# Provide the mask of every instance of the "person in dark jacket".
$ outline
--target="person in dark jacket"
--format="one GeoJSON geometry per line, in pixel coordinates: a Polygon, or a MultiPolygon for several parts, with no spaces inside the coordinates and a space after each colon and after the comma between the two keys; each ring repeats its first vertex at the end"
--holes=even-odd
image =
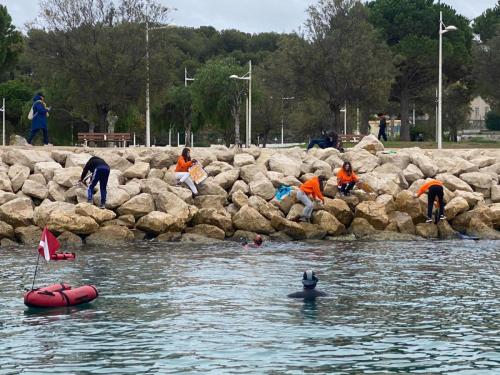
{"type": "Polygon", "coordinates": [[[33,112],[32,125],[31,132],[27,140],[29,144],[32,144],[33,139],[39,130],[42,130],[43,136],[43,142],[45,146],[49,144],[48,136],[47,123],[47,118],[51,107],[47,107],[43,93],[37,93],[34,97],[32,107],[33,112]]]}
{"type": "Polygon", "coordinates": [[[339,138],[337,133],[333,132],[333,131],[327,134],[324,130],[322,133],[323,138],[321,139],[313,139],[308,145],[307,150],[309,150],[315,146],[316,145],[323,149],[332,147],[337,149],[341,151],[341,145],[339,142],[339,138]]]}
{"type": "Polygon", "coordinates": [[[84,181],[89,171],[92,174],[91,181],[88,187],[87,195],[87,199],[89,203],[93,203],[93,190],[99,182],[100,186],[100,208],[105,208],[106,199],[107,195],[107,184],[110,172],[110,168],[108,164],[102,159],[93,155],[89,160],[84,167],[81,177],[79,181],[81,184],[84,181]]]}
{"type": "Polygon", "coordinates": [[[289,299],[290,298],[316,299],[314,298],[319,297],[327,296],[326,292],[322,292],[315,289],[318,281],[319,281],[315,274],[312,270],[308,270],[304,272],[302,282],[303,286],[303,290],[298,292],[293,293],[288,295],[289,299]]]}
{"type": "Polygon", "coordinates": [[[380,121],[379,126],[378,140],[380,140],[382,138],[385,140],[383,141],[387,141],[386,128],[386,119],[385,114],[380,113],[379,116],[380,121]]]}

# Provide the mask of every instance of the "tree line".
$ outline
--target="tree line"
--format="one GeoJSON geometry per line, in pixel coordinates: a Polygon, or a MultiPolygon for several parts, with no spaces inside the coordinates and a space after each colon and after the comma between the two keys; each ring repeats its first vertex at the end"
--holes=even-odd
{"type": "Polygon", "coordinates": [[[166,144],[170,133],[182,132],[182,143],[190,144],[191,132],[195,133],[198,144],[245,142],[240,130],[244,127],[248,85],[246,81],[230,79],[231,75],[243,76],[248,70],[248,61],[252,61],[252,104],[253,144],[259,138],[264,144],[280,136],[281,126],[285,127],[285,141],[304,141],[325,129],[343,132],[343,108],[348,107],[348,132],[368,132],[369,120],[380,111],[401,119],[400,139],[410,141],[414,132],[426,132],[432,137],[438,75],[438,28],[440,10],[447,25],[455,25],[458,30],[443,37],[444,81],[443,125],[448,139],[456,140],[458,131],[468,126],[469,103],[474,96],[481,95],[492,107],[488,122],[494,128],[500,112],[500,90],[497,84],[500,73],[500,3],[471,22],[450,6],[429,0],[321,0],[307,9],[307,19],[300,31],[288,34],[268,33],[250,34],[235,30],[217,30],[209,26],[196,28],[167,26],[171,9],[153,0],[40,0],[40,16],[30,25],[25,35],[16,30],[6,7],[0,5],[0,96],[7,99],[7,133],[26,134],[30,125],[26,117],[29,111],[31,98],[36,91],[42,90],[53,109],[50,120],[51,135],[55,144],[70,144],[76,131],[109,131],[109,118],[116,117],[115,131],[136,132],[139,142],[144,143],[145,123],[146,46],[144,29],[149,26],[149,77],[151,92],[151,119],[153,143],[166,144]],[[427,124],[410,124],[410,113],[414,106],[419,115],[430,114],[427,124]],[[185,81],[185,70],[191,80],[185,81]]]}

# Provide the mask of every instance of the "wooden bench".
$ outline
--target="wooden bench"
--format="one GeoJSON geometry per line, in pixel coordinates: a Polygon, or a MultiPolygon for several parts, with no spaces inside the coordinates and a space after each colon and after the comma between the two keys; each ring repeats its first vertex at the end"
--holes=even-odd
{"type": "Polygon", "coordinates": [[[363,135],[347,134],[342,134],[338,136],[340,137],[339,138],[342,142],[343,143],[358,143],[363,137],[363,135]]]}
{"type": "Polygon", "coordinates": [[[103,143],[107,143],[111,142],[120,144],[121,143],[123,147],[126,147],[128,142],[132,141],[132,135],[129,133],[78,133],[78,141],[87,147],[88,142],[103,143]]]}

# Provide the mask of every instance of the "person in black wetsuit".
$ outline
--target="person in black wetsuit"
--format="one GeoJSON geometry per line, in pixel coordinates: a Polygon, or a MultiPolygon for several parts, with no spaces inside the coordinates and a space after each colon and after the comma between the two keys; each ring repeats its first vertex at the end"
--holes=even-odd
{"type": "Polygon", "coordinates": [[[314,298],[319,297],[327,296],[327,294],[323,292],[319,291],[315,289],[317,284],[319,280],[315,275],[315,274],[312,270],[308,270],[304,272],[302,282],[304,287],[302,291],[296,292],[288,295],[289,299],[290,298],[316,299],[314,298]]]}
{"type": "Polygon", "coordinates": [[[308,145],[307,150],[310,150],[312,148],[316,145],[323,149],[328,148],[335,148],[342,152],[343,152],[342,146],[337,133],[333,132],[333,131],[327,134],[324,130],[322,133],[323,139],[313,139],[308,145]]]}
{"type": "Polygon", "coordinates": [[[385,114],[381,113],[380,112],[379,117],[380,121],[379,126],[378,140],[380,141],[381,137],[382,139],[383,137],[384,141],[387,141],[386,128],[387,124],[385,114]]]}
{"type": "Polygon", "coordinates": [[[100,208],[105,208],[106,199],[107,193],[107,184],[110,172],[110,168],[108,164],[102,159],[93,155],[89,160],[84,167],[79,183],[83,183],[89,171],[92,175],[91,180],[87,192],[87,199],[89,203],[93,203],[93,190],[99,182],[100,186],[100,208]]]}

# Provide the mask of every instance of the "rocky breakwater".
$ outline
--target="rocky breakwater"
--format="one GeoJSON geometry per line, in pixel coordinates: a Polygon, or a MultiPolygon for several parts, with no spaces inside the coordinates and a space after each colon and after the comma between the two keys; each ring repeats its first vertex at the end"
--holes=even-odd
{"type": "MultiPolygon", "coordinates": [[[[374,137],[369,136],[356,146],[342,154],[333,149],[315,149],[307,153],[301,149],[274,150],[254,148],[236,150],[223,147],[195,148],[192,153],[205,167],[210,176],[200,187],[200,195],[193,199],[190,189],[176,185],[173,169],[181,150],[176,148],[127,149],[45,148],[41,149],[7,148],[0,150],[0,237],[2,247],[16,242],[37,244],[42,227],[46,226],[58,235],[62,242],[77,245],[83,242],[96,245],[147,239],[162,241],[215,241],[230,238],[253,238],[256,232],[274,240],[338,239],[359,238],[374,240],[415,240],[423,238],[458,238],[460,233],[491,239],[500,239],[500,150],[440,151],[426,151],[416,148],[399,150],[390,154],[374,137]],[[304,208],[292,195],[279,202],[274,197],[275,189],[282,183],[297,186],[314,175],[325,175],[328,179],[325,190],[325,205],[316,205],[311,224],[294,222],[304,208]],[[86,203],[86,189],[74,186],[91,154],[105,159],[112,169],[109,181],[106,210],[86,203]],[[412,195],[424,181],[430,178],[439,178],[445,185],[447,220],[437,224],[425,224],[426,197],[416,198],[412,195]],[[362,180],[376,190],[372,195],[357,189],[350,197],[338,197],[335,174],[344,161],[350,161],[362,180]]],[[[97,191],[94,199],[98,203],[99,195],[97,191]]]]}

